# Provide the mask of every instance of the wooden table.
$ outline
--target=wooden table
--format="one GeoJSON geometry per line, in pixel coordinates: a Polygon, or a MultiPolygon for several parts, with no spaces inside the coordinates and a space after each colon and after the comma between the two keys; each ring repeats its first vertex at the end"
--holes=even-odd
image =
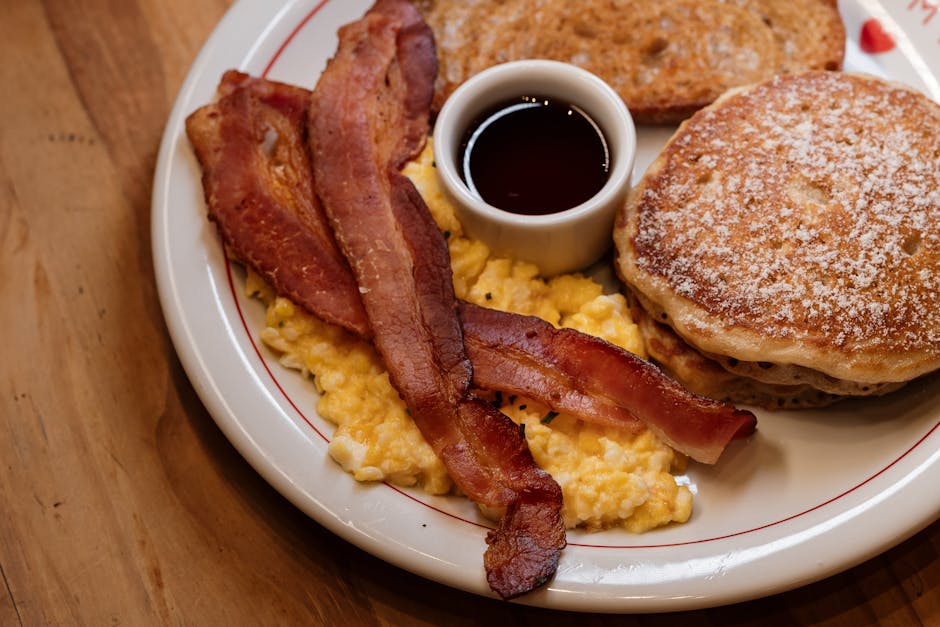
{"type": "Polygon", "coordinates": [[[216,428],[183,372],[166,330],[154,283],[150,243],[150,199],[153,170],[164,122],[192,59],[231,1],[227,0],[4,0],[0,5],[0,70],[5,92],[0,100],[0,327],[5,330],[0,373],[0,576],[0,625],[324,624],[441,625],[477,624],[626,625],[740,624],[889,625],[940,624],[940,521],[894,549],[836,577],[787,593],[730,607],[665,616],[609,617],[552,612],[502,603],[455,591],[396,569],[342,541],[296,510],[251,469],[216,428]]]}

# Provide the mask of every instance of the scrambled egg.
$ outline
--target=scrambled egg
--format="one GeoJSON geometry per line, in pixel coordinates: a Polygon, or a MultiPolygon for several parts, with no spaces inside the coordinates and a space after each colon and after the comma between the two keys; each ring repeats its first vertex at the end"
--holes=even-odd
{"type": "MultiPolygon", "coordinates": [[[[359,481],[385,481],[402,486],[417,486],[433,495],[455,491],[444,467],[415,426],[371,345],[302,311],[286,299],[277,296],[257,276],[249,273],[246,290],[267,303],[266,326],[260,334],[263,341],[281,354],[281,364],[312,376],[319,395],[318,414],[337,425],[328,449],[334,460],[359,481]]],[[[635,436],[616,429],[590,425],[572,417],[557,414],[531,400],[494,394],[491,400],[501,402],[503,412],[516,422],[525,425],[525,435],[536,462],[560,484],[564,500],[562,514],[567,527],[593,529],[616,527],[638,532],[690,518],[692,497],[687,487],[678,485],[671,472],[684,469],[685,460],[647,431],[635,436]]],[[[533,264],[493,257],[485,244],[466,238],[451,206],[438,185],[430,147],[404,171],[417,186],[448,242],[452,260],[454,285],[458,298],[489,307],[541,317],[557,326],[568,326],[605,339],[640,355],[644,349],[622,294],[604,294],[601,284],[579,274],[560,276],[544,281],[533,264]]]]}

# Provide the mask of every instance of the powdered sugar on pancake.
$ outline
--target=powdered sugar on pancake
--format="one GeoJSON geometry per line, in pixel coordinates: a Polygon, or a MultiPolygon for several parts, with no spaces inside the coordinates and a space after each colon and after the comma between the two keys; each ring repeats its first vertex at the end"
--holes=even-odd
{"type": "MultiPolygon", "coordinates": [[[[718,104],[697,114],[682,127],[640,185],[635,207],[632,243],[636,269],[703,310],[711,323],[719,319],[724,326],[751,330],[762,338],[790,340],[848,351],[915,351],[940,359],[940,106],[911,90],[870,78],[839,73],[815,72],[776,80],[726,96],[718,104]]],[[[648,281],[639,278],[639,290],[649,292],[648,281]]]]}

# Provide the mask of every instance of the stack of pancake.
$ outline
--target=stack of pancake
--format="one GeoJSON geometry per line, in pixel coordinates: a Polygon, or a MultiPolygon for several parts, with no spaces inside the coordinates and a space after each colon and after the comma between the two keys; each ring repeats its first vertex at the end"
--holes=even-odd
{"type": "Polygon", "coordinates": [[[694,391],[723,399],[772,407],[816,407],[847,396],[883,394],[940,367],[940,106],[916,91],[871,77],[837,72],[812,72],[778,77],[755,86],[730,91],[683,123],[632,193],[615,226],[616,268],[634,296],[651,356],[694,391]]]}

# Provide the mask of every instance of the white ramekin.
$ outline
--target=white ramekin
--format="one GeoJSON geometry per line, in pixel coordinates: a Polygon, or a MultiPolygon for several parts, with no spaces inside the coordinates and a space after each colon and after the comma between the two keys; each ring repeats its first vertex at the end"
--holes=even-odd
{"type": "Polygon", "coordinates": [[[467,234],[486,243],[494,253],[532,262],[547,276],[583,269],[601,257],[611,245],[614,215],[629,191],[636,153],[636,133],[630,113],[620,97],[612,88],[594,74],[573,65],[549,60],[524,60],[494,66],[468,79],[447,99],[436,120],[433,135],[433,147],[438,176],[458,215],[467,234]],[[557,99],[580,107],[599,125],[606,139],[610,153],[609,179],[600,191],[590,199],[570,209],[548,215],[524,215],[507,212],[490,205],[471,192],[460,176],[459,161],[460,143],[469,125],[481,114],[492,107],[513,98],[523,96],[541,96],[557,99]]]}

